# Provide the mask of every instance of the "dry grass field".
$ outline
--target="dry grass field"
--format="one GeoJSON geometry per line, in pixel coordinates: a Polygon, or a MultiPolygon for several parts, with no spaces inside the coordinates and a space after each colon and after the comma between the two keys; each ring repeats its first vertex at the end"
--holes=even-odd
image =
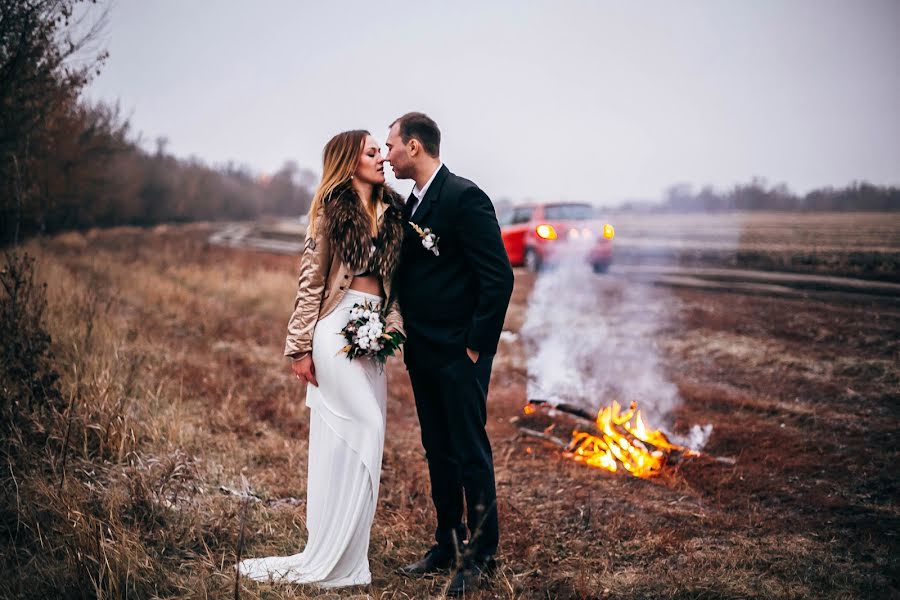
{"type": "Polygon", "coordinates": [[[727,212],[710,214],[639,214],[635,213],[609,214],[606,218],[616,226],[616,261],[631,263],[667,263],[688,266],[730,266],[742,268],[857,277],[900,282],[900,213],[835,213],[727,212]]]}
{"type": "MultiPolygon", "coordinates": [[[[433,519],[427,473],[408,379],[400,361],[389,362],[388,430],[380,498],[371,541],[372,586],[328,594],[313,587],[235,582],[233,564],[243,529],[243,555],[296,553],[304,544],[307,416],[302,393],[281,354],[285,324],[294,292],[297,258],[208,245],[209,225],[71,233],[27,245],[47,286],[47,321],[64,405],[40,425],[45,444],[28,450],[25,436],[4,439],[2,598],[439,598],[446,578],[404,579],[394,571],[427,549],[433,519]],[[247,489],[254,499],[246,502],[233,493],[247,489]]],[[[835,303],[679,289],[679,316],[658,334],[658,346],[683,402],[675,413],[676,423],[713,423],[707,453],[736,458],[732,466],[701,457],[670,465],[654,480],[608,474],[571,461],[554,448],[519,436],[513,418],[523,413],[527,372],[520,341],[503,342],[495,363],[489,407],[489,427],[496,463],[502,540],[500,572],[476,598],[895,598],[900,596],[900,444],[900,310],[859,301],[835,303]]],[[[519,271],[506,328],[514,333],[521,327],[534,276],[519,271]]],[[[786,235],[775,222],[739,243],[769,245],[786,235]]],[[[896,258],[898,238],[871,233],[878,223],[867,221],[872,242],[896,258]]],[[[823,220],[821,232],[841,225],[843,218],[823,220]]],[[[630,228],[623,223],[618,230],[627,241],[630,228]]],[[[815,246],[820,233],[802,242],[815,246]]]]}

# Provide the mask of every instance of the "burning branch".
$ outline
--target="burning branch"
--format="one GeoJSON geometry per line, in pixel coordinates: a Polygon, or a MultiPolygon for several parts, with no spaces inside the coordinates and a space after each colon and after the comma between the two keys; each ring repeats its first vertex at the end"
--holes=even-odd
{"type": "MultiPolygon", "coordinates": [[[[552,416],[552,411],[560,411],[576,418],[579,422],[590,423],[590,428],[576,428],[569,443],[549,434],[547,430],[541,432],[519,425],[523,434],[550,442],[563,449],[565,455],[577,461],[615,473],[621,468],[638,477],[652,477],[660,472],[671,453],[675,452],[683,456],[700,456],[701,453],[673,443],[660,431],[647,428],[635,403],[631,404],[628,410],[622,412],[619,404],[615,402],[599,411],[596,417],[579,407],[564,403],[553,404],[545,400],[530,400],[525,409],[525,415],[533,414],[540,408],[545,408],[552,416]]],[[[719,462],[734,464],[734,458],[710,457],[719,462]]]]}
{"type": "MultiPolygon", "coordinates": [[[[549,400],[539,399],[529,399],[527,404],[532,405],[532,409],[536,406],[549,406],[551,410],[558,410],[591,423],[595,422],[596,416],[587,410],[577,406],[566,403],[554,403],[549,400]]],[[[526,406],[525,414],[529,414],[528,406],[526,406]]]]}

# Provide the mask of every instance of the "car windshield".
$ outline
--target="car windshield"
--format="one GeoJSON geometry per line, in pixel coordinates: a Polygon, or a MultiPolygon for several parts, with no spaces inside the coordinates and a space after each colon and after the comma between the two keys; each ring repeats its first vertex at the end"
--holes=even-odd
{"type": "Polygon", "coordinates": [[[559,205],[549,205],[544,207],[544,217],[548,220],[588,220],[593,218],[593,206],[586,204],[561,204],[559,205]]]}
{"type": "Polygon", "coordinates": [[[534,207],[516,207],[506,209],[502,214],[498,214],[498,221],[501,226],[507,226],[527,223],[529,222],[534,211],[534,207]]]}
{"type": "Polygon", "coordinates": [[[511,222],[511,224],[515,224],[528,223],[531,219],[534,209],[533,207],[516,207],[513,212],[511,222]]]}

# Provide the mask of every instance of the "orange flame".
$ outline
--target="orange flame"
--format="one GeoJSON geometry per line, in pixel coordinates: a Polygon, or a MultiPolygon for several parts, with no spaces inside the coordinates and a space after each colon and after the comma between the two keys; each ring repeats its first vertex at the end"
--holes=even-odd
{"type": "MultiPolygon", "coordinates": [[[[668,451],[682,447],[670,443],[663,432],[647,429],[635,402],[622,414],[620,404],[614,401],[611,405],[600,410],[596,419],[596,425],[599,435],[576,430],[573,434],[565,455],[590,466],[616,473],[621,467],[636,477],[651,477],[658,474],[665,463],[668,451]]],[[[534,413],[535,407],[528,405],[525,410],[526,414],[534,413]]]]}
{"type": "Polygon", "coordinates": [[[660,431],[647,429],[634,402],[628,411],[620,414],[620,405],[614,401],[611,406],[604,407],[597,416],[596,425],[601,434],[597,436],[586,432],[575,431],[567,454],[577,461],[613,472],[617,471],[620,466],[633,475],[640,477],[649,477],[658,474],[665,462],[666,456],[664,452],[675,448],[660,431]],[[648,444],[657,449],[648,448],[648,444]]]}

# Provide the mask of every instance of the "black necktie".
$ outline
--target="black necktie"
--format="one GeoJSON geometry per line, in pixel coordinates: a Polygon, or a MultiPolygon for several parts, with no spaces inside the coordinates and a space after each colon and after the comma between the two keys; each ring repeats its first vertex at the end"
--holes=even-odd
{"type": "Polygon", "coordinates": [[[411,193],[406,202],[404,206],[403,213],[405,220],[409,221],[411,219],[413,208],[418,200],[415,194],[411,193]]]}

